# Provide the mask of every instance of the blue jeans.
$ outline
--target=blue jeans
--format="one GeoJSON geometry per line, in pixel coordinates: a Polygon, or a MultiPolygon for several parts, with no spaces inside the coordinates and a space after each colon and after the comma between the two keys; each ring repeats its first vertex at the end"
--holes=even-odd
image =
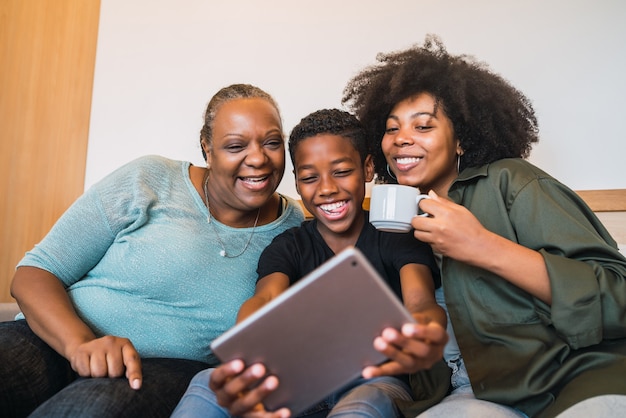
{"type": "Polygon", "coordinates": [[[126,378],[80,378],[72,370],[68,361],[57,353],[31,331],[25,320],[0,322],[0,417],[25,417],[32,413],[31,417],[169,417],[193,376],[199,371],[206,368],[207,364],[195,361],[176,359],[142,359],[143,379],[142,389],[136,391],[130,388],[126,378]]]}
{"type": "Polygon", "coordinates": [[[471,386],[469,385],[457,387],[438,404],[420,414],[415,418],[447,418],[451,417],[458,418],[528,418],[525,414],[511,407],[475,398],[471,386]]]}
{"type": "Polygon", "coordinates": [[[602,395],[590,398],[589,398],[572,406],[559,414],[556,418],[587,418],[591,417],[614,418],[619,418],[623,417],[626,410],[626,395],[602,395]]]}
{"type": "MultiPolygon", "coordinates": [[[[393,399],[400,399],[411,400],[410,389],[406,383],[397,378],[385,376],[371,379],[357,379],[329,396],[325,399],[299,416],[304,417],[362,417],[391,418],[400,416],[393,399]]],[[[229,418],[230,416],[227,410],[218,405],[215,394],[208,387],[210,376],[214,369],[207,369],[197,374],[192,380],[185,394],[173,413],[172,418],[206,417],[211,418],[229,418]]]]}

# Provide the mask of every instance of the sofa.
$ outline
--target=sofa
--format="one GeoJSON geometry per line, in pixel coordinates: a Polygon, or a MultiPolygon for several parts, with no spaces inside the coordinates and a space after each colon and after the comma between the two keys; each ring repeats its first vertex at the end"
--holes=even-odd
{"type": "Polygon", "coordinates": [[[13,320],[20,310],[16,302],[10,302],[8,303],[0,303],[0,322],[5,321],[13,320]]]}

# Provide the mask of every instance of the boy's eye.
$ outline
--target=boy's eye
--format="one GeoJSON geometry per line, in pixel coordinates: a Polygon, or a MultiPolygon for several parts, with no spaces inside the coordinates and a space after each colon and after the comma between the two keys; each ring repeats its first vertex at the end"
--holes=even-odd
{"type": "Polygon", "coordinates": [[[335,172],[335,175],[339,177],[343,177],[348,176],[354,171],[351,169],[345,169],[343,170],[339,170],[335,172]]]}
{"type": "Polygon", "coordinates": [[[298,181],[302,183],[311,183],[315,181],[317,177],[316,176],[309,175],[305,176],[299,177],[298,181]]]}

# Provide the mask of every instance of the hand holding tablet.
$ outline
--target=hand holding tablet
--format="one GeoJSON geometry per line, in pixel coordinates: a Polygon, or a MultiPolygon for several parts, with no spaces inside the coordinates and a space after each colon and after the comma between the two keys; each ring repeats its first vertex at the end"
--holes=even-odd
{"type": "Polygon", "coordinates": [[[235,359],[242,359],[246,366],[261,362],[267,369],[267,374],[277,376],[280,383],[277,389],[265,398],[264,405],[270,411],[285,407],[289,408],[294,416],[359,376],[364,367],[382,363],[387,359],[373,347],[373,341],[387,327],[400,329],[403,323],[415,322],[406,309],[359,250],[351,247],[341,252],[214,341],[211,347],[220,360],[225,362],[235,359]]]}

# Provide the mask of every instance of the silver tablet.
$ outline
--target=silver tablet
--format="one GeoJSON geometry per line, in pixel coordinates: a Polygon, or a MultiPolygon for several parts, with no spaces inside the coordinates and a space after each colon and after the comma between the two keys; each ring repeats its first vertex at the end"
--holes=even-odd
{"type": "Polygon", "coordinates": [[[400,328],[404,323],[415,322],[401,302],[358,249],[350,247],[329,260],[270,302],[218,338],[210,346],[217,357],[224,362],[241,358],[246,364],[263,363],[270,374],[277,376],[280,383],[278,389],[265,399],[265,408],[271,411],[284,407],[289,408],[294,416],[304,411],[360,375],[364,366],[380,364],[387,359],[373,348],[373,340],[387,327],[400,328]]]}

